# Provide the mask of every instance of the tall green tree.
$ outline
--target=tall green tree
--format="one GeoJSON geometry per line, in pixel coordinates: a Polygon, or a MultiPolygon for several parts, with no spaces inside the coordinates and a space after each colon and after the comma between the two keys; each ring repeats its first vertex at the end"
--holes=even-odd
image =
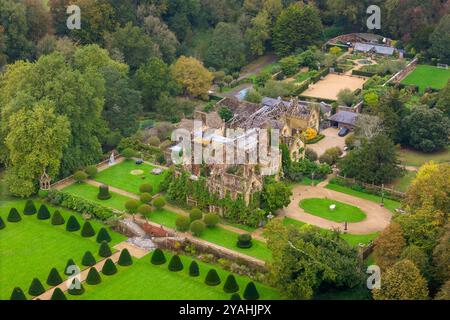
{"type": "Polygon", "coordinates": [[[206,66],[211,66],[217,69],[225,69],[229,71],[239,70],[244,64],[246,60],[245,53],[245,45],[242,33],[237,25],[229,23],[220,22],[216,27],[213,33],[211,42],[206,55],[205,62],[206,66]]]}
{"type": "Polygon", "coordinates": [[[272,44],[275,49],[275,52],[280,56],[286,56],[293,53],[298,50],[304,50],[309,46],[321,39],[323,27],[317,9],[311,5],[304,5],[294,4],[283,10],[277,20],[274,30],[272,44]]]}
{"type": "Polygon", "coordinates": [[[430,36],[431,47],[430,51],[432,54],[440,59],[441,63],[445,63],[450,64],[450,40],[448,36],[442,36],[446,34],[450,34],[450,14],[448,14],[442,18],[434,31],[430,36]]]}
{"type": "Polygon", "coordinates": [[[394,143],[387,137],[383,134],[379,134],[371,140],[362,141],[362,146],[349,152],[347,156],[341,160],[338,164],[341,174],[355,179],[362,182],[379,184],[388,183],[400,175],[401,171],[394,143]]]}
{"type": "Polygon", "coordinates": [[[9,164],[7,172],[7,179],[9,188],[11,193],[20,196],[29,196],[35,192],[38,179],[44,170],[51,176],[56,176],[58,173],[64,149],[67,145],[70,133],[69,126],[69,122],[65,116],[60,116],[55,114],[53,106],[48,102],[41,102],[32,109],[23,109],[13,114],[9,120],[8,129],[8,134],[6,137],[6,143],[9,153],[9,164]]]}

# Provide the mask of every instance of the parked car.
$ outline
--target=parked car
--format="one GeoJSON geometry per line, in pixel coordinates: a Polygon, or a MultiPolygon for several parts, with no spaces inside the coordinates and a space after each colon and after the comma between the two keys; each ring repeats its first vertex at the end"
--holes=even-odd
{"type": "Polygon", "coordinates": [[[338,133],[338,136],[343,137],[347,135],[350,131],[348,128],[343,127],[343,129],[342,127],[338,133]]]}

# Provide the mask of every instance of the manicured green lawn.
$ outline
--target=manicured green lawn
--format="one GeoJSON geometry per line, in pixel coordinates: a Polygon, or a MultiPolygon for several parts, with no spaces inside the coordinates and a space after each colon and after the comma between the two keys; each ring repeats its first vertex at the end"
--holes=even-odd
{"type": "MultiPolygon", "coordinates": [[[[223,292],[223,285],[229,273],[217,267],[198,261],[200,272],[199,277],[191,277],[188,273],[188,269],[192,259],[189,257],[182,256],[181,259],[184,266],[184,270],[177,272],[170,272],[167,267],[169,263],[167,262],[163,265],[156,266],[150,263],[150,254],[138,260],[134,258],[134,265],[127,267],[119,267],[118,273],[112,276],[106,276],[102,275],[102,283],[95,286],[85,285],[86,292],[82,295],[77,297],[67,295],[72,299],[95,300],[112,300],[116,299],[125,300],[221,300],[229,300],[230,294],[223,292]],[[216,269],[222,282],[219,286],[209,286],[204,283],[205,276],[210,268],[216,269]]],[[[275,289],[259,283],[255,283],[261,299],[280,299],[279,293],[275,289]]],[[[248,278],[235,275],[240,288],[239,293],[242,297],[245,286],[250,281],[248,278]]],[[[166,253],[167,261],[170,261],[170,255],[166,253]]]]}
{"type": "Polygon", "coordinates": [[[416,177],[417,173],[413,171],[407,171],[404,176],[394,181],[393,186],[394,189],[402,192],[406,192],[406,191],[411,184],[415,177],[416,177]]]}
{"type": "Polygon", "coordinates": [[[125,209],[125,204],[130,198],[121,195],[110,191],[111,198],[107,200],[101,200],[97,198],[99,188],[85,183],[80,184],[73,184],[63,189],[62,191],[73,194],[86,199],[117,210],[124,211],[125,209]]]}
{"type": "MultiPolygon", "coordinates": [[[[343,239],[350,245],[352,246],[356,246],[361,243],[366,244],[378,237],[379,233],[377,231],[376,233],[367,234],[363,235],[353,234],[346,233],[348,234],[341,233],[340,236],[343,239]]],[[[308,225],[298,220],[286,217],[282,220],[285,225],[292,225],[300,228],[306,225],[308,225]]],[[[322,232],[327,232],[331,233],[333,231],[325,229],[320,229],[324,231],[322,232]]]]}
{"type": "Polygon", "coordinates": [[[448,147],[444,150],[439,152],[433,153],[425,153],[410,149],[402,149],[398,151],[400,161],[405,165],[410,166],[420,167],[425,163],[430,161],[434,161],[435,163],[439,163],[450,162],[450,147],[448,147]]]}
{"type": "Polygon", "coordinates": [[[96,181],[130,192],[137,194],[139,194],[139,186],[144,183],[150,183],[153,187],[153,193],[158,192],[159,185],[164,179],[166,171],[159,175],[154,175],[149,172],[156,167],[146,164],[136,165],[133,160],[126,160],[121,163],[115,165],[99,173],[95,178],[96,181]],[[142,170],[144,173],[140,175],[134,175],[130,172],[134,170],[142,170]]]}
{"type": "Polygon", "coordinates": [[[331,221],[340,222],[358,222],[364,220],[366,216],[364,212],[357,207],[336,201],[336,200],[324,198],[325,199],[313,198],[307,198],[309,199],[304,199],[299,203],[300,207],[308,213],[331,221]],[[329,209],[331,205],[335,205],[337,207],[333,210],[329,209]]]}
{"type": "Polygon", "coordinates": [[[404,79],[400,82],[407,85],[418,85],[422,94],[426,88],[429,87],[436,89],[440,89],[444,88],[450,78],[450,69],[441,69],[434,66],[426,65],[418,65],[415,70],[404,79]]]}
{"type": "MultiPolygon", "coordinates": [[[[253,240],[254,245],[250,248],[246,249],[241,249],[236,246],[237,238],[237,233],[217,227],[212,229],[207,229],[200,238],[235,251],[241,252],[250,256],[267,261],[271,258],[271,253],[265,244],[257,240],[253,240]]],[[[87,184],[74,184],[62,190],[84,198],[121,211],[125,211],[124,204],[129,198],[123,196],[110,191],[112,197],[108,200],[101,200],[97,199],[98,188],[87,184]]],[[[176,220],[179,216],[178,214],[165,209],[152,212],[147,218],[151,221],[172,229],[176,229],[176,220]]]]}
{"type": "MultiPolygon", "coordinates": [[[[374,195],[354,190],[350,188],[342,186],[335,184],[329,183],[325,188],[339,192],[341,192],[347,194],[364,199],[377,203],[381,203],[381,197],[374,195]]],[[[384,206],[389,210],[394,213],[395,213],[395,209],[400,208],[400,202],[393,200],[384,198],[384,206]]]]}
{"type": "MultiPolygon", "coordinates": [[[[44,286],[48,275],[52,267],[56,267],[62,277],[68,259],[72,258],[81,268],[81,260],[84,253],[89,249],[99,259],[97,254],[99,246],[95,240],[95,236],[91,238],[82,238],[79,231],[71,233],[65,230],[65,225],[59,226],[52,226],[49,220],[38,220],[36,215],[26,216],[22,214],[25,202],[24,200],[2,202],[0,206],[0,215],[6,224],[5,228],[0,231],[0,300],[8,299],[14,287],[19,286],[26,293],[32,280],[35,276],[40,279],[44,286]],[[21,214],[22,221],[15,223],[5,221],[11,207],[16,207],[21,214]]],[[[112,238],[111,247],[119,242],[123,241],[125,237],[110,230],[109,232],[112,238]]],[[[82,220],[79,214],[59,208],[66,221],[70,215],[75,215],[82,226],[82,220]]],[[[90,221],[96,232],[102,227],[101,222],[90,221]]],[[[54,213],[55,207],[48,206],[50,212],[54,213]]],[[[39,203],[35,201],[37,208],[39,203]]]]}

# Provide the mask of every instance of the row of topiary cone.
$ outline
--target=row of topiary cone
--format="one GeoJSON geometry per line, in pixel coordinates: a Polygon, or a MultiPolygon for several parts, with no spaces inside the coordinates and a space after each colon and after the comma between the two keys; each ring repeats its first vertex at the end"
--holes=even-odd
{"type": "MultiPolygon", "coordinates": [[[[227,278],[224,285],[223,290],[227,293],[233,293],[231,298],[239,300],[241,298],[237,292],[239,291],[239,286],[234,276],[230,274],[227,278]]],[[[244,298],[248,300],[256,300],[259,298],[259,294],[254,283],[249,281],[244,291],[244,298]]],[[[212,286],[216,286],[220,285],[221,281],[220,277],[215,269],[210,269],[207,274],[205,278],[205,284],[212,286]]],[[[183,270],[184,266],[179,256],[177,255],[173,255],[168,264],[168,269],[173,272],[177,272],[183,270]]],[[[161,265],[166,263],[166,259],[164,254],[161,249],[158,248],[154,250],[151,259],[151,263],[155,265],[161,265]]],[[[199,267],[196,261],[192,261],[189,267],[189,276],[196,277],[200,275],[199,267]]]]}
{"type": "MultiPolygon", "coordinates": [[[[24,214],[27,215],[32,215],[37,213],[37,218],[40,220],[46,220],[51,218],[51,225],[62,225],[66,222],[64,218],[58,210],[54,211],[53,215],[51,215],[47,207],[43,204],[40,206],[39,210],[37,210],[32,200],[28,200],[25,205],[24,214]]],[[[66,230],[70,232],[74,232],[81,229],[81,237],[92,237],[96,234],[94,229],[89,221],[84,222],[82,229],[79,223],[75,216],[71,215],[68,220],[66,226],[66,230]]],[[[12,207],[7,217],[7,221],[13,223],[21,221],[22,219],[17,209],[12,207]]],[[[97,235],[97,242],[100,243],[103,241],[111,242],[111,238],[106,229],[103,226],[99,231],[97,235]]],[[[6,225],[0,216],[0,230],[5,228],[6,225]]]]}
{"type": "MultiPolygon", "coordinates": [[[[34,278],[28,290],[29,295],[34,296],[38,296],[44,293],[46,290],[38,278],[34,278]]],[[[100,274],[95,267],[91,267],[86,278],[86,283],[90,285],[96,285],[101,283],[101,278],[100,274]]],[[[47,285],[52,286],[59,286],[63,281],[56,268],[52,268],[47,279],[47,285]]],[[[117,273],[117,267],[109,257],[105,262],[101,270],[102,274],[109,276],[117,273]]],[[[121,266],[130,266],[133,262],[130,254],[127,249],[123,249],[120,255],[117,263],[121,266]]],[[[85,291],[83,285],[76,279],[74,279],[71,286],[67,292],[72,295],[82,295],[85,291]]],[[[26,297],[23,291],[19,287],[15,287],[11,295],[11,300],[26,300],[26,297]]],[[[59,288],[55,288],[51,296],[51,300],[65,300],[67,299],[63,291],[59,288]]],[[[72,275],[70,266],[76,266],[75,262],[71,259],[68,260],[64,274],[68,276],[72,275]]]]}

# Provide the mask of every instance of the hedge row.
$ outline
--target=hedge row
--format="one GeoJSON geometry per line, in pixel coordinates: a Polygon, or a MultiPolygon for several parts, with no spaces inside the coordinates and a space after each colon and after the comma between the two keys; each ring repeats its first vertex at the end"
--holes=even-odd
{"type": "Polygon", "coordinates": [[[322,134],[320,134],[318,135],[312,139],[311,139],[307,141],[306,142],[307,146],[309,144],[314,144],[325,138],[326,137],[322,134]]]}
{"type": "Polygon", "coordinates": [[[112,209],[105,207],[96,203],[77,196],[54,189],[49,191],[47,196],[47,200],[54,205],[58,205],[75,211],[83,214],[87,212],[94,215],[97,219],[102,220],[107,220],[114,217],[116,214],[112,209]]]}
{"type": "Polygon", "coordinates": [[[364,71],[360,70],[353,70],[352,73],[352,75],[358,76],[371,77],[377,74],[378,73],[364,71]]]}

